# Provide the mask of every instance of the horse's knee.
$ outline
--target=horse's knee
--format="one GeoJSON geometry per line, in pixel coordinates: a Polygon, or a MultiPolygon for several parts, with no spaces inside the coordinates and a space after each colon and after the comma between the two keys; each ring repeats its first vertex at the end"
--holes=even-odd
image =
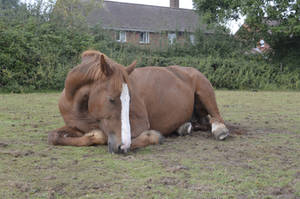
{"type": "Polygon", "coordinates": [[[219,140],[223,140],[227,137],[229,136],[229,131],[225,125],[224,123],[217,122],[213,122],[212,125],[212,133],[218,141],[219,140]]]}
{"type": "Polygon", "coordinates": [[[88,146],[100,144],[106,144],[107,142],[107,138],[105,134],[102,131],[98,130],[94,130],[84,135],[81,133],[76,131],[76,130],[64,128],[60,128],[60,129],[55,130],[48,133],[48,144],[54,145],[73,146],[88,146]]]}
{"type": "Polygon", "coordinates": [[[91,132],[84,135],[84,136],[89,138],[90,142],[94,144],[107,144],[107,136],[102,132],[104,131],[98,130],[92,130],[91,132]]]}

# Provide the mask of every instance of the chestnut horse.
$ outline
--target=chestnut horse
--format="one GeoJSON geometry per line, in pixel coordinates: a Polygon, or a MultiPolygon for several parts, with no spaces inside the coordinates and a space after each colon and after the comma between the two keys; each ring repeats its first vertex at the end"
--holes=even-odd
{"type": "Polygon", "coordinates": [[[153,144],[161,143],[162,137],[176,131],[181,134],[189,133],[192,127],[190,122],[193,117],[200,121],[208,121],[212,133],[218,141],[224,139],[230,134],[219,112],[212,86],[206,77],[196,69],[188,67],[173,66],[163,67],[147,67],[135,69],[136,62],[126,67],[115,62],[99,51],[85,51],[82,56],[82,62],[68,73],[65,83],[65,87],[59,100],[59,109],[66,126],[48,133],[48,143],[56,145],[87,146],[101,144],[108,144],[109,152],[119,153],[153,144]]]}

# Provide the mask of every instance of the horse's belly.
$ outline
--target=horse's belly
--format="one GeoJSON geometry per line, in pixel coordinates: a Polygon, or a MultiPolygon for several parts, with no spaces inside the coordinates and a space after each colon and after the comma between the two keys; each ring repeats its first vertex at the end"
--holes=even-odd
{"type": "Polygon", "coordinates": [[[191,119],[193,111],[194,101],[194,91],[193,82],[189,74],[178,68],[174,68],[173,71],[166,68],[158,67],[147,67],[136,69],[130,76],[132,81],[136,83],[134,88],[143,101],[147,111],[151,129],[158,130],[164,135],[169,134],[176,130],[181,125],[191,119]]]}
{"type": "Polygon", "coordinates": [[[194,100],[194,94],[193,90],[186,85],[182,85],[179,87],[175,86],[171,86],[164,88],[158,88],[154,89],[153,93],[155,93],[155,97],[149,97],[146,99],[146,103],[150,125],[150,128],[156,130],[160,131],[164,135],[171,133],[177,129],[181,125],[186,122],[190,120],[193,112],[194,100]]]}

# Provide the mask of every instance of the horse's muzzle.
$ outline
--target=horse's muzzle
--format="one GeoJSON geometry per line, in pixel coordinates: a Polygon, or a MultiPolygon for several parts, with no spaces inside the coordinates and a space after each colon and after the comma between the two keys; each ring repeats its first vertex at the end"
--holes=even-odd
{"type": "Polygon", "coordinates": [[[127,152],[127,150],[123,150],[121,146],[121,144],[118,144],[117,139],[115,135],[115,134],[112,133],[108,135],[108,149],[109,153],[112,153],[123,154],[127,152]]]}

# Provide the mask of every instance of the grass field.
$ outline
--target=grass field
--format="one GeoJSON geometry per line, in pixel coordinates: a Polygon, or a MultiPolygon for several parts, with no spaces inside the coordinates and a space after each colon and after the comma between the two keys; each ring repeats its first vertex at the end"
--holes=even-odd
{"type": "Polygon", "coordinates": [[[217,98],[220,109],[225,120],[237,132],[224,142],[215,141],[209,132],[194,132],[190,135],[183,137],[173,136],[166,138],[164,145],[147,147],[125,155],[112,155],[107,152],[107,146],[87,147],[73,147],[51,146],[47,144],[47,131],[63,126],[63,122],[57,107],[59,93],[17,94],[0,94],[0,198],[125,198],[223,198],[300,198],[300,92],[254,92],[232,91],[216,91],[217,98]]]}

